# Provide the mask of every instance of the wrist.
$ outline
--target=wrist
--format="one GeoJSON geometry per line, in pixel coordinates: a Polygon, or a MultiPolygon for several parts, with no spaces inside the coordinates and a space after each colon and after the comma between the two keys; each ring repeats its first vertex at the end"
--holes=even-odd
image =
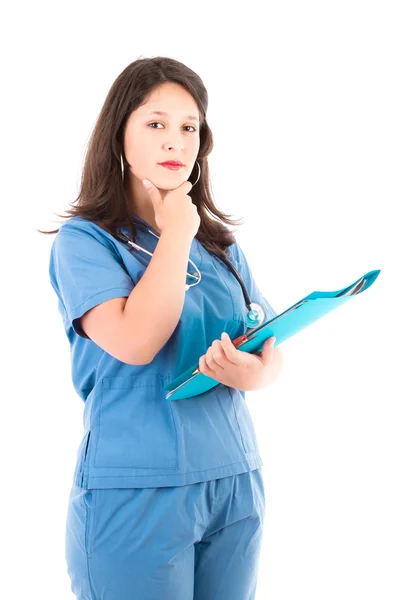
{"type": "Polygon", "coordinates": [[[180,229],[175,229],[170,227],[170,228],[161,230],[160,239],[163,238],[171,239],[175,244],[185,244],[191,246],[193,240],[193,236],[189,235],[185,232],[180,229]]]}

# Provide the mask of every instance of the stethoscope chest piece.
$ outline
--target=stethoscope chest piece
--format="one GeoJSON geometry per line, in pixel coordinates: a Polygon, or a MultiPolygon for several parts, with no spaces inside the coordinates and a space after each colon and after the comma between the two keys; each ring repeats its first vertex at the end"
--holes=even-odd
{"type": "Polygon", "coordinates": [[[246,322],[248,328],[253,328],[257,327],[263,323],[265,316],[264,310],[259,304],[255,303],[250,303],[250,310],[247,315],[246,322]]]}

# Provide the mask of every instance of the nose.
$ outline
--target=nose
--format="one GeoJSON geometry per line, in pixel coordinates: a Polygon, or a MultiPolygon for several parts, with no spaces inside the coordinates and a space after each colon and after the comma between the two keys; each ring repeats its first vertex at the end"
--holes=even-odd
{"type": "Polygon", "coordinates": [[[166,144],[166,146],[168,150],[173,149],[175,149],[175,151],[183,151],[184,147],[182,143],[178,142],[174,143],[170,143],[166,144]]]}

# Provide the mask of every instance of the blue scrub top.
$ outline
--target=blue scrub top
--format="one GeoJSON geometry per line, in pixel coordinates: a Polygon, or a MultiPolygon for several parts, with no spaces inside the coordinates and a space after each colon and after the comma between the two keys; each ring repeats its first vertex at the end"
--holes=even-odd
{"type": "MultiPolygon", "coordinates": [[[[143,251],[129,248],[94,223],[80,217],[73,217],[61,225],[51,248],[49,269],[50,281],[58,297],[58,306],[70,345],[73,386],[84,403],[83,425],[85,430],[77,452],[74,483],[84,489],[180,486],[233,475],[256,469],[263,465],[250,413],[245,398],[245,392],[221,384],[196,397],[180,400],[166,400],[164,386],[198,361],[216,339],[220,339],[223,331],[227,332],[232,340],[245,332],[247,310],[240,285],[223,261],[211,254],[194,237],[189,256],[202,273],[201,282],[186,291],[184,305],[178,324],[168,341],[148,365],[130,365],[116,359],[88,338],[76,321],[89,309],[112,298],[128,297],[152,258],[143,251]]],[[[229,247],[230,259],[243,278],[252,301],[263,305],[267,321],[277,314],[259,290],[254,280],[242,249],[237,241],[229,247]]],[[[159,239],[147,231],[148,223],[134,215],[143,225],[137,227],[136,243],[153,253],[159,239]]],[[[189,273],[195,272],[192,264],[188,261],[189,273]]]]}

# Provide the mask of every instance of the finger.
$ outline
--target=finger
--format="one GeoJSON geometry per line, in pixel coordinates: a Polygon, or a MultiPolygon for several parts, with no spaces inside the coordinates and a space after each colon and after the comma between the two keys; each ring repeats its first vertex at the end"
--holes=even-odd
{"type": "Polygon", "coordinates": [[[261,359],[264,364],[267,365],[272,361],[273,355],[275,349],[274,344],[276,340],[276,338],[272,337],[273,338],[268,338],[263,345],[261,355],[261,359]]]}
{"type": "Polygon", "coordinates": [[[181,188],[186,191],[184,192],[187,194],[190,192],[193,186],[193,184],[189,181],[187,180],[180,184],[179,188],[181,188]]]}
{"type": "Polygon", "coordinates": [[[243,352],[237,350],[230,339],[228,334],[224,331],[221,337],[221,344],[225,354],[228,360],[235,365],[239,365],[243,364],[243,358],[244,360],[243,352]]]}
{"type": "Polygon", "coordinates": [[[143,179],[142,181],[143,185],[145,188],[152,201],[153,205],[158,205],[162,204],[162,198],[160,193],[158,189],[152,182],[147,179],[143,179]]]}
{"type": "MultiPolygon", "coordinates": [[[[214,341],[212,345],[213,346],[210,346],[206,353],[205,358],[206,363],[210,369],[215,370],[219,368],[221,368],[215,357],[215,348],[214,341]]],[[[218,359],[221,361],[221,358],[218,359]]]]}
{"type": "Polygon", "coordinates": [[[199,360],[199,369],[201,373],[207,374],[208,368],[208,367],[205,361],[205,355],[202,355],[199,360]]]}
{"type": "Polygon", "coordinates": [[[203,374],[207,376],[215,379],[216,375],[216,373],[207,366],[205,359],[205,355],[204,355],[200,357],[199,362],[199,371],[203,374]]]}
{"type": "Polygon", "coordinates": [[[215,363],[222,369],[226,367],[230,361],[229,360],[226,355],[223,347],[220,340],[215,340],[212,344],[211,348],[212,352],[212,357],[215,363]]]}

